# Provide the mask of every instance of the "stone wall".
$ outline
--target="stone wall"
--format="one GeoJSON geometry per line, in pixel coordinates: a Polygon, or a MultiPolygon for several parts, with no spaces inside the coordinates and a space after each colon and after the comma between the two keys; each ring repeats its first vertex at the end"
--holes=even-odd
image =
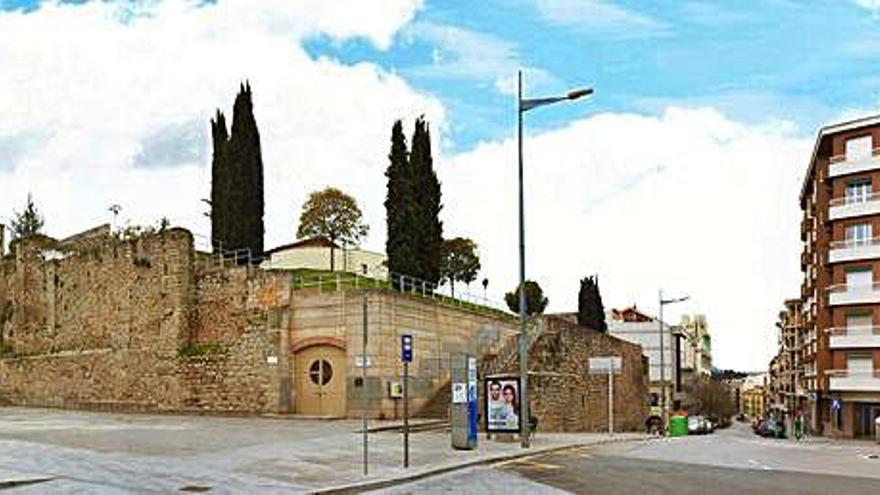
{"type": "MultiPolygon", "coordinates": [[[[558,317],[543,317],[538,319],[529,353],[529,386],[531,415],[537,417],[541,431],[578,431],[597,432],[608,431],[608,376],[588,374],[587,364],[590,357],[617,356],[622,358],[623,368],[621,374],[614,376],[614,419],[615,431],[641,431],[648,414],[648,390],[641,347],[611,336],[578,326],[558,317]]],[[[515,360],[505,360],[494,368],[490,362],[485,374],[519,374],[515,360]]]]}
{"type": "MultiPolygon", "coordinates": [[[[410,366],[410,409],[414,415],[435,396],[449,386],[451,356],[460,353],[469,353],[478,356],[494,350],[516,332],[516,318],[494,312],[452,305],[433,298],[379,289],[353,290],[325,293],[312,289],[293,291],[289,308],[291,348],[297,348],[305,342],[319,342],[330,338],[344,345],[347,357],[347,416],[359,417],[365,407],[372,418],[399,418],[402,414],[402,404],[388,395],[388,383],[402,381],[403,366],[400,361],[400,334],[411,333],[414,338],[414,359],[410,366]],[[368,347],[367,352],[370,362],[363,391],[360,384],[362,370],[355,365],[356,357],[362,355],[363,307],[365,294],[367,302],[368,347]]],[[[297,363],[296,353],[290,351],[290,368],[294,370],[303,363],[297,363]]]]}
{"type": "Polygon", "coordinates": [[[270,307],[259,294],[265,284],[272,290],[277,278],[248,267],[204,266],[196,263],[191,233],[180,228],[125,240],[118,239],[106,229],[97,229],[60,242],[43,236],[14,243],[11,254],[0,260],[0,395],[8,402],[21,405],[132,410],[267,412],[280,409],[278,367],[269,361],[279,350],[279,330],[268,325],[270,307]]]}

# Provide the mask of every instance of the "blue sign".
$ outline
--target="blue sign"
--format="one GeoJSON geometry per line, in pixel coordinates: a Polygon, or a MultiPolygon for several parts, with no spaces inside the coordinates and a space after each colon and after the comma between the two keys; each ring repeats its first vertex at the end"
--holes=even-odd
{"type": "Polygon", "coordinates": [[[841,403],[840,399],[832,399],[831,409],[837,411],[841,410],[841,403]]]}
{"type": "Polygon", "coordinates": [[[407,363],[412,362],[413,352],[413,338],[411,334],[401,334],[401,361],[407,363]]]}

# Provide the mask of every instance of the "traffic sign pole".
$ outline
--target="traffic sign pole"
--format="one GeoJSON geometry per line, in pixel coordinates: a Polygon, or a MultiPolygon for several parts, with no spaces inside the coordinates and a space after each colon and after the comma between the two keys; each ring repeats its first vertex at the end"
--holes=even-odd
{"type": "Polygon", "coordinates": [[[403,363],[403,393],[404,423],[403,427],[404,439],[404,468],[408,468],[409,464],[409,426],[408,389],[409,375],[408,368],[409,364],[412,360],[413,350],[413,339],[411,334],[403,334],[401,337],[401,360],[403,363]]]}

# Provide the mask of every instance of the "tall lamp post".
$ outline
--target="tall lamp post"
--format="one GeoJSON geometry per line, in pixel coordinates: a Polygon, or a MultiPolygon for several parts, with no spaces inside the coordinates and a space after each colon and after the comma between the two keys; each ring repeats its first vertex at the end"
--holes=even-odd
{"type": "Polygon", "coordinates": [[[528,395],[527,352],[528,339],[526,333],[525,261],[524,205],[523,162],[523,113],[538,107],[569,100],[575,100],[593,93],[593,88],[573,90],[562,96],[528,99],[523,99],[522,69],[518,73],[518,168],[519,190],[519,255],[520,273],[519,296],[519,309],[520,329],[518,347],[521,386],[520,397],[520,405],[521,415],[520,428],[521,446],[527,449],[530,445],[530,421],[528,395]]]}
{"type": "Polygon", "coordinates": [[[664,300],[662,290],[659,290],[659,316],[658,323],[660,339],[660,373],[661,395],[661,409],[664,429],[666,428],[669,420],[667,402],[666,398],[667,392],[665,377],[665,361],[664,338],[663,307],[666,305],[687,301],[689,296],[664,300]]]}

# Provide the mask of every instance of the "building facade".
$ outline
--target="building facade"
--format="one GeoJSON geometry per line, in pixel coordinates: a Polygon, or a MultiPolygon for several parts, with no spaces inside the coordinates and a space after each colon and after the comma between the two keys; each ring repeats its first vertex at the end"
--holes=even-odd
{"type": "Polygon", "coordinates": [[[712,363],[711,337],[705,315],[683,315],[679,326],[681,339],[680,344],[680,360],[683,373],[695,377],[707,377],[711,375],[712,363]]]}
{"type": "Polygon", "coordinates": [[[357,248],[343,249],[324,237],[315,237],[288,244],[266,251],[267,260],[260,265],[264,270],[295,270],[299,269],[342,272],[353,273],[375,279],[384,280],[388,278],[387,257],[381,253],[364,250],[357,248]]]}
{"type": "Polygon", "coordinates": [[[644,356],[647,357],[651,414],[662,418],[663,397],[665,393],[665,403],[668,409],[675,408],[683,389],[680,359],[681,353],[675,350],[680,347],[679,337],[681,333],[679,327],[663,323],[662,328],[662,355],[661,351],[661,325],[657,318],[642,313],[634,306],[620,310],[613,309],[605,315],[609,333],[621,339],[640,345],[644,356]]]}
{"type": "Polygon", "coordinates": [[[802,380],[812,414],[811,428],[832,436],[857,437],[871,435],[873,419],[880,413],[880,235],[880,199],[880,115],[827,126],[819,131],[801,190],[800,201],[803,217],[800,230],[803,246],[800,263],[804,278],[802,288],[803,339],[801,348],[802,380]]]}
{"type": "Polygon", "coordinates": [[[768,390],[770,379],[768,373],[752,373],[745,377],[742,382],[740,395],[742,411],[749,419],[763,418],[767,412],[768,390]]]}
{"type": "Polygon", "coordinates": [[[803,356],[805,338],[803,324],[802,304],[800,299],[785,300],[785,309],[780,312],[776,325],[777,353],[771,361],[769,366],[770,382],[768,389],[770,408],[775,410],[790,418],[795,414],[799,412],[803,413],[808,423],[812,417],[812,412],[809,406],[803,356]]]}

